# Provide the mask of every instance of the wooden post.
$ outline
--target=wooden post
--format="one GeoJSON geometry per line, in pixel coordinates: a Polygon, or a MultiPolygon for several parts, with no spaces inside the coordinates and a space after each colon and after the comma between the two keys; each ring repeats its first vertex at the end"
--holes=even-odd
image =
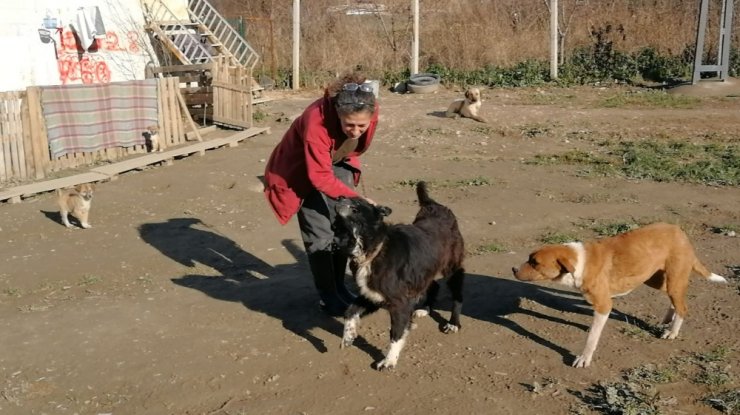
{"type": "Polygon", "coordinates": [[[275,46],[274,20],[272,16],[273,11],[271,6],[270,12],[269,23],[270,39],[269,43],[271,59],[271,76],[274,83],[277,83],[277,54],[275,46]]]}
{"type": "MultiPolygon", "coordinates": [[[[16,168],[20,176],[20,178],[25,179],[28,177],[26,165],[26,160],[27,156],[23,137],[21,113],[20,108],[20,102],[21,98],[19,93],[14,91],[9,94],[9,101],[6,103],[8,111],[8,120],[9,132],[12,138],[11,139],[15,144],[16,168]]],[[[28,150],[30,153],[30,148],[28,150]]]]}
{"type": "Polygon", "coordinates": [[[419,73],[419,0],[412,0],[413,28],[412,51],[412,58],[410,71],[412,75],[419,73]]]}
{"type": "Polygon", "coordinates": [[[50,173],[52,168],[51,155],[50,156],[48,137],[46,131],[41,102],[41,87],[27,87],[26,96],[28,105],[29,125],[29,132],[33,150],[33,155],[35,167],[35,178],[39,179],[43,178],[50,173]]]}
{"type": "Polygon", "coordinates": [[[296,90],[300,89],[299,67],[300,45],[300,0],[294,0],[293,3],[293,62],[292,85],[292,89],[296,90]]]}
{"type": "Polygon", "coordinates": [[[157,78],[157,102],[158,120],[157,122],[159,130],[160,140],[163,149],[169,147],[169,144],[167,132],[165,129],[163,113],[163,107],[162,96],[164,92],[163,78],[157,78]]]}
{"type": "Polygon", "coordinates": [[[11,166],[9,142],[9,137],[6,138],[7,133],[5,131],[4,124],[4,114],[6,114],[4,98],[4,94],[0,94],[0,183],[13,178],[11,166]]]}
{"type": "Polygon", "coordinates": [[[553,81],[558,78],[558,0],[550,0],[550,77],[553,81]]]}
{"type": "Polygon", "coordinates": [[[178,101],[179,101],[181,109],[183,112],[183,116],[186,120],[196,136],[198,141],[202,141],[202,138],[198,130],[198,128],[195,124],[189,113],[187,105],[179,89],[177,89],[176,92],[178,101]]]}
{"type": "Polygon", "coordinates": [[[179,77],[168,77],[168,91],[166,98],[169,111],[168,117],[169,117],[171,127],[173,134],[173,140],[176,144],[180,144],[183,140],[181,136],[180,125],[180,121],[177,116],[179,113],[177,100],[175,96],[175,89],[179,87],[179,77]]]}

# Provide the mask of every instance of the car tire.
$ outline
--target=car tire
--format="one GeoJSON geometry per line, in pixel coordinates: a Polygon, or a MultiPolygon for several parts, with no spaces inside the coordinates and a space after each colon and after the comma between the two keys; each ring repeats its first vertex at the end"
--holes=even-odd
{"type": "Polygon", "coordinates": [[[431,93],[436,91],[439,89],[440,81],[440,76],[436,74],[428,73],[420,73],[411,76],[407,82],[407,88],[410,92],[415,93],[431,93]]]}

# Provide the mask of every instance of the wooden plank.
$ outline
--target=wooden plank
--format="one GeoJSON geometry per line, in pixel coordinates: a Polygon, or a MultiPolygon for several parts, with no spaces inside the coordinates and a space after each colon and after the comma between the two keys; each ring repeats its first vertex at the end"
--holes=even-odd
{"type": "Polygon", "coordinates": [[[252,104],[255,105],[263,103],[272,101],[273,99],[274,98],[264,97],[259,97],[261,98],[257,98],[252,101],[252,104]]]}
{"type": "Polygon", "coordinates": [[[229,147],[233,147],[237,145],[241,141],[248,138],[261,134],[270,134],[270,127],[253,127],[236,133],[228,137],[224,138],[224,140],[229,147]]]}
{"type": "Polygon", "coordinates": [[[33,143],[34,143],[34,158],[37,163],[37,177],[40,170],[43,172],[43,177],[46,177],[52,170],[52,160],[49,147],[48,136],[43,115],[41,89],[40,87],[28,87],[26,91],[29,105],[30,125],[33,143]]]}
{"type": "Polygon", "coordinates": [[[4,99],[2,94],[0,94],[0,182],[6,181],[8,177],[6,170],[5,153],[4,145],[5,137],[5,129],[4,120],[6,111],[5,110],[5,104],[4,99]]]}
{"type": "MultiPolygon", "coordinates": [[[[220,113],[218,109],[220,104],[221,96],[221,88],[213,88],[213,95],[214,97],[212,107],[212,113],[220,113]]],[[[214,62],[214,67],[212,71],[212,81],[219,81],[220,77],[219,73],[221,66],[218,60],[214,62]]]]}
{"type": "MultiPolygon", "coordinates": [[[[241,91],[237,91],[231,90],[230,92],[232,96],[231,103],[231,110],[232,108],[231,116],[236,119],[243,120],[243,115],[241,109],[241,91]]],[[[234,74],[235,78],[232,78],[232,84],[240,86],[242,77],[243,67],[236,67],[236,70],[234,74]]]]}
{"type": "Polygon", "coordinates": [[[244,92],[251,93],[252,91],[248,86],[233,84],[221,81],[214,81],[210,83],[212,87],[216,87],[226,89],[230,91],[244,92]]]}
{"type": "MultiPolygon", "coordinates": [[[[202,136],[210,133],[217,130],[219,128],[215,125],[211,125],[206,127],[200,128],[198,129],[198,133],[202,136]]],[[[188,142],[189,141],[193,140],[196,136],[193,132],[187,132],[186,134],[188,142]]]]}
{"type": "Polygon", "coordinates": [[[212,69],[213,65],[210,63],[205,64],[179,65],[164,66],[156,67],[151,68],[153,73],[171,73],[184,72],[203,71],[212,69]]]}
{"type": "Polygon", "coordinates": [[[73,152],[73,153],[68,154],[67,158],[68,160],[67,168],[75,168],[79,166],[79,153],[77,153],[73,152]]]}
{"type": "Polygon", "coordinates": [[[10,200],[15,201],[19,201],[21,197],[25,197],[62,188],[84,183],[97,182],[107,180],[108,176],[99,173],[90,172],[62,178],[49,180],[10,188],[0,192],[0,201],[10,200]]]}
{"type": "Polygon", "coordinates": [[[213,118],[213,123],[219,123],[235,127],[250,128],[250,123],[232,118],[223,117],[221,116],[216,116],[214,113],[213,118]]]}
{"type": "Polygon", "coordinates": [[[175,141],[173,127],[170,119],[169,100],[168,98],[169,94],[169,88],[170,82],[168,78],[166,78],[161,80],[162,90],[160,101],[162,108],[162,117],[165,134],[164,138],[169,146],[175,144],[175,141]]]}
{"type": "Polygon", "coordinates": [[[11,105],[12,109],[11,116],[12,120],[11,121],[12,125],[11,129],[17,147],[18,165],[22,179],[28,178],[28,175],[26,167],[26,159],[28,156],[25,148],[22,131],[22,124],[20,104],[20,97],[18,93],[14,91],[11,105]]]}
{"type": "Polygon", "coordinates": [[[163,106],[163,97],[165,93],[165,88],[166,88],[164,79],[159,78],[157,82],[158,90],[157,103],[158,119],[157,123],[159,127],[160,139],[163,148],[169,146],[169,132],[165,120],[163,106]]]}
{"type": "Polygon", "coordinates": [[[188,94],[198,94],[202,93],[211,94],[213,88],[210,86],[199,86],[197,87],[186,87],[180,88],[181,91],[187,99],[188,94]]]}
{"type": "Polygon", "coordinates": [[[213,92],[209,93],[200,93],[182,94],[185,100],[188,107],[199,105],[205,105],[213,103],[213,92]]]}
{"type": "Polygon", "coordinates": [[[61,166],[62,166],[63,169],[67,169],[70,168],[71,161],[70,159],[71,155],[68,153],[67,153],[60,158],[62,162],[61,166]]]}
{"type": "Polygon", "coordinates": [[[186,103],[179,90],[176,91],[176,92],[181,108],[183,115],[197,138],[198,141],[202,141],[202,137],[198,131],[198,127],[195,124],[190,116],[186,103]]]}
{"type": "MultiPolygon", "coordinates": [[[[42,160],[40,143],[36,140],[36,136],[31,129],[31,109],[32,101],[34,100],[33,95],[35,93],[33,88],[28,88],[22,104],[23,120],[23,134],[26,141],[26,147],[31,149],[31,153],[28,159],[28,163],[33,166],[32,170],[33,177],[37,180],[44,178],[44,169],[43,165],[49,161],[42,160]]],[[[37,87],[35,91],[39,91],[37,87]]]]}
{"type": "Polygon", "coordinates": [[[8,92],[3,99],[3,118],[2,122],[3,126],[3,135],[9,144],[10,154],[11,174],[13,178],[22,179],[21,170],[20,172],[19,164],[23,159],[21,154],[19,154],[14,128],[13,111],[13,100],[12,93],[8,92]]]}
{"type": "Polygon", "coordinates": [[[168,116],[173,133],[174,143],[179,145],[183,140],[180,134],[180,127],[179,129],[180,122],[178,118],[179,113],[178,108],[179,105],[175,96],[175,91],[179,86],[179,79],[176,84],[174,81],[179,78],[169,78],[168,87],[168,93],[166,97],[168,104],[168,108],[169,112],[168,116]]]}
{"type": "Polygon", "coordinates": [[[3,174],[0,177],[3,181],[13,179],[11,154],[10,143],[10,138],[6,130],[7,130],[7,112],[6,108],[7,104],[4,94],[0,100],[0,115],[2,116],[0,119],[0,152],[3,154],[0,154],[0,174],[3,174]]]}
{"type": "MultiPolygon", "coordinates": [[[[30,132],[29,112],[27,96],[27,93],[21,93],[21,104],[20,108],[21,114],[21,124],[22,134],[26,151],[26,167],[30,178],[40,179],[37,174],[36,159],[36,150],[33,145],[30,132]]],[[[43,178],[43,171],[42,176],[43,178]]]]}
{"type": "Polygon", "coordinates": [[[169,81],[165,78],[160,80],[161,94],[159,98],[159,102],[161,106],[162,110],[160,117],[161,121],[161,125],[162,131],[164,135],[161,138],[166,142],[168,146],[172,145],[173,141],[172,130],[169,120],[169,108],[167,104],[167,98],[169,81]]]}
{"type": "Polygon", "coordinates": [[[141,168],[148,165],[164,162],[172,159],[197,153],[201,154],[207,150],[230,145],[235,142],[263,133],[269,133],[270,128],[254,128],[239,132],[228,137],[204,141],[173,149],[159,153],[151,153],[131,159],[94,168],[89,171],[102,174],[112,177],[124,172],[141,168]]]}

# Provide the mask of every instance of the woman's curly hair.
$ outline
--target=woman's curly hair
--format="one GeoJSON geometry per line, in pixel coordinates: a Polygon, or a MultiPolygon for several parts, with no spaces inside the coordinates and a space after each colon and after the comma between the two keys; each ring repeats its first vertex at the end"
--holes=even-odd
{"type": "Polygon", "coordinates": [[[330,98],[339,114],[350,114],[362,111],[367,111],[374,114],[376,104],[374,92],[366,92],[359,89],[352,91],[348,91],[344,90],[344,86],[350,83],[354,83],[359,85],[364,83],[368,80],[364,75],[358,72],[354,72],[343,75],[325,88],[325,97],[330,98]]]}

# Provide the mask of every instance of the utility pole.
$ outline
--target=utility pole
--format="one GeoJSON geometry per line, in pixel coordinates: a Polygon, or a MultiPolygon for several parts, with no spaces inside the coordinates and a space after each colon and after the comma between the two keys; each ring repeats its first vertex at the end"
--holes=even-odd
{"type": "Polygon", "coordinates": [[[559,36],[558,31],[558,0],[550,0],[550,77],[553,81],[558,78],[558,40],[559,36]]]}
{"type": "Polygon", "coordinates": [[[419,4],[419,0],[412,0],[413,28],[412,53],[412,59],[410,71],[411,71],[411,75],[417,74],[419,71],[419,4]]]}
{"type": "Polygon", "coordinates": [[[292,89],[297,91],[300,87],[299,69],[300,43],[300,0],[293,0],[293,56],[292,63],[293,67],[292,76],[292,89]]]}

